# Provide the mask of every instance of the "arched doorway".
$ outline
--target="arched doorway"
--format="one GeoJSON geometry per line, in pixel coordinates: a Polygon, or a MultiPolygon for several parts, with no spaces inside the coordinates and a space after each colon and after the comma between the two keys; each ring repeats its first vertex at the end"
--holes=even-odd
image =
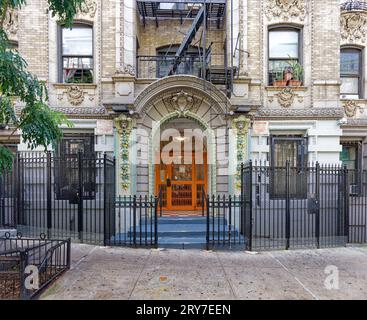
{"type": "Polygon", "coordinates": [[[162,200],[162,209],[172,211],[197,211],[202,210],[204,193],[208,193],[208,144],[206,136],[205,129],[196,122],[186,118],[176,118],[162,125],[160,129],[159,150],[155,156],[155,193],[160,195],[162,200]]]}

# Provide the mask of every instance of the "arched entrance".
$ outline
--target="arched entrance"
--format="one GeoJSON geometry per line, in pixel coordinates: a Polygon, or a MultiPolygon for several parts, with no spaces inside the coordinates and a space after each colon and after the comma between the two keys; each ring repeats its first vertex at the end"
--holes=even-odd
{"type": "MultiPolygon", "coordinates": [[[[209,194],[216,194],[218,190],[225,193],[228,188],[228,177],[222,170],[224,165],[219,161],[225,156],[227,139],[226,132],[228,125],[226,115],[230,107],[229,101],[223,93],[210,83],[193,76],[172,76],[155,81],[144,89],[135,100],[136,115],[140,115],[136,121],[138,148],[136,152],[136,178],[131,179],[137,183],[133,184],[137,194],[157,194],[160,187],[166,189],[165,209],[186,211],[197,210],[201,207],[200,187],[204,185],[205,191],[209,194]],[[210,138],[206,140],[205,150],[191,149],[191,155],[183,151],[177,156],[191,158],[192,163],[166,164],[162,168],[160,160],[165,144],[161,145],[160,140],[156,141],[156,131],[160,132],[167,129],[175,129],[178,140],[183,138],[184,129],[202,129],[210,138]],[[194,157],[198,154],[202,155],[205,163],[198,163],[194,157]],[[173,183],[173,187],[166,187],[173,183]]],[[[175,138],[173,134],[171,140],[175,138]]]]}
{"type": "Polygon", "coordinates": [[[163,124],[160,129],[159,150],[155,156],[155,193],[160,195],[162,199],[162,209],[172,211],[197,211],[202,209],[204,192],[208,193],[208,145],[205,128],[193,120],[186,118],[175,118],[163,124]]]}

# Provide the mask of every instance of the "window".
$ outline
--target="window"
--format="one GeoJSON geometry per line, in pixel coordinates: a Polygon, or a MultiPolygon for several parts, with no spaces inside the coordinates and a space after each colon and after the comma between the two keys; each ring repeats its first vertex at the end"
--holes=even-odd
{"type": "Polygon", "coordinates": [[[340,157],[341,162],[347,167],[348,171],[348,176],[350,188],[350,194],[358,194],[360,189],[361,183],[362,154],[362,143],[357,141],[352,142],[342,142],[342,146],[343,148],[340,157]]]}
{"type": "Polygon", "coordinates": [[[76,25],[71,28],[62,27],[61,31],[62,34],[61,39],[62,39],[61,50],[62,62],[61,60],[62,69],[61,80],[65,83],[93,83],[93,29],[91,26],[83,25],[76,25]]]}
{"type": "Polygon", "coordinates": [[[290,165],[289,180],[289,193],[292,198],[307,198],[307,174],[308,150],[308,142],[307,138],[300,136],[271,136],[271,163],[272,167],[271,184],[271,189],[270,191],[272,198],[282,198],[286,197],[287,189],[286,165],[288,160],[290,165]]]}
{"type": "Polygon", "coordinates": [[[274,29],[270,29],[269,34],[269,84],[272,85],[274,80],[284,80],[284,71],[291,66],[289,63],[297,63],[301,64],[300,53],[300,30],[292,28],[278,28],[274,29]]]}
{"type": "MultiPolygon", "coordinates": [[[[181,58],[181,62],[177,69],[176,74],[183,74],[194,75],[198,76],[202,65],[199,54],[201,49],[201,54],[203,49],[196,47],[190,47],[186,53],[184,57],[181,58]]],[[[174,57],[179,47],[177,46],[171,46],[158,49],[157,52],[158,59],[157,60],[157,78],[162,78],[168,75],[171,67],[174,61],[174,57]]]]}
{"type": "Polygon", "coordinates": [[[361,50],[357,49],[349,48],[345,48],[341,50],[341,61],[340,65],[341,75],[341,97],[348,99],[357,99],[361,98],[362,78],[362,67],[361,69],[362,61],[362,57],[361,50]]]}

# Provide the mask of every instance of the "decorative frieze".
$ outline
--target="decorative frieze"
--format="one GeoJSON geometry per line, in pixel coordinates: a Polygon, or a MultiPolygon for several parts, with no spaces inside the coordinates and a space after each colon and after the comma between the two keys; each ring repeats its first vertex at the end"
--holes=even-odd
{"type": "Polygon", "coordinates": [[[254,116],[260,118],[266,117],[265,118],[307,118],[313,119],[311,118],[330,118],[341,119],[344,115],[344,108],[314,108],[302,109],[272,108],[260,108],[254,116]]]}
{"type": "Polygon", "coordinates": [[[244,116],[237,117],[239,118],[234,119],[232,124],[232,128],[236,133],[236,141],[237,157],[237,161],[238,167],[237,165],[236,180],[236,189],[241,189],[241,165],[247,158],[248,139],[248,135],[250,124],[250,120],[244,116]]]}
{"type": "Polygon", "coordinates": [[[121,163],[120,168],[121,186],[122,190],[127,191],[130,186],[130,162],[129,157],[130,141],[132,129],[133,128],[132,119],[125,116],[126,115],[122,115],[115,119],[115,124],[120,140],[120,155],[121,163]]]}
{"type": "Polygon", "coordinates": [[[302,21],[304,21],[306,14],[306,8],[304,0],[267,0],[265,11],[266,15],[270,21],[276,19],[284,21],[291,21],[295,19],[302,21]]]}

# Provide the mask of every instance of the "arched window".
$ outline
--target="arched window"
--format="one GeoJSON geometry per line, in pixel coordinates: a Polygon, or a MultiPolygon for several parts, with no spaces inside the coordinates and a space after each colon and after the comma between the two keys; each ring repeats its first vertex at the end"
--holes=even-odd
{"type": "Polygon", "coordinates": [[[284,74],[285,70],[296,63],[301,64],[301,33],[300,29],[289,27],[276,27],[269,29],[269,44],[268,49],[269,63],[268,67],[269,73],[269,84],[272,85],[275,80],[284,80],[284,74]]]}
{"type": "Polygon", "coordinates": [[[82,24],[75,24],[72,28],[62,27],[61,30],[61,59],[60,66],[61,64],[60,80],[64,83],[93,83],[93,78],[94,74],[93,69],[94,64],[93,53],[93,26],[82,24]]]}
{"type": "Polygon", "coordinates": [[[362,98],[362,50],[355,48],[341,48],[341,60],[340,64],[341,80],[341,97],[347,99],[358,99],[362,98]]]}

